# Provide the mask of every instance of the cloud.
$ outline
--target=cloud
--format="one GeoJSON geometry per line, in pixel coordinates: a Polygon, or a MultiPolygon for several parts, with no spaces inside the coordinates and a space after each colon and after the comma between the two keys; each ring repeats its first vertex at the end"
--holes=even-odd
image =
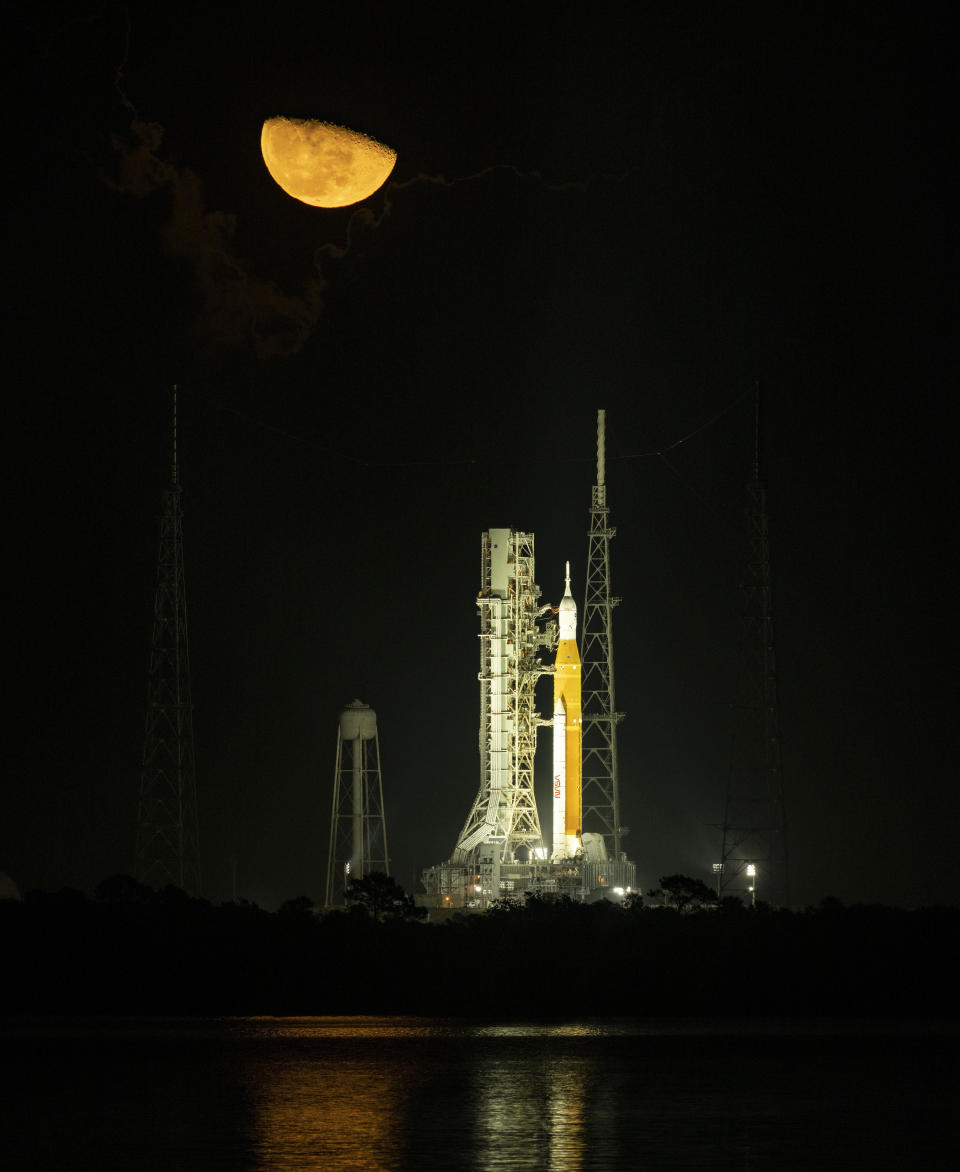
{"type": "Polygon", "coordinates": [[[170,192],[170,215],[161,232],[164,247],[170,255],[186,262],[194,277],[201,297],[201,313],[197,331],[209,347],[251,345],[260,358],[297,354],[312,333],[322,313],[325,282],[318,271],[298,292],[285,292],[273,281],[250,273],[234,247],[238,218],[231,213],[207,209],[202,180],[191,169],[179,167],[163,156],[163,126],[139,118],[128,101],[123,99],[132,116],[128,133],[111,140],[118,157],[116,178],[105,180],[122,194],[141,199],[163,190],[170,192]]]}

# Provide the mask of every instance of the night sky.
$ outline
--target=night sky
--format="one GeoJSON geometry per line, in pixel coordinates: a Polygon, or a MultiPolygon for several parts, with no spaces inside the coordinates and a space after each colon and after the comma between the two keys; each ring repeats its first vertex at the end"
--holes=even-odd
{"type": "MultiPolygon", "coordinates": [[[[746,541],[743,513],[753,457],[752,386],[763,388],[762,463],[770,517],[784,779],[794,903],[801,908],[826,897],[907,905],[960,902],[955,711],[952,430],[947,405],[955,397],[955,235],[947,179],[954,82],[935,6],[623,5],[430,6],[358,4],[230,11],[173,5],[24,7],[10,34],[17,56],[8,151],[20,174],[9,186],[8,315],[14,357],[6,378],[7,456],[14,470],[8,551],[11,727],[0,820],[0,866],[24,889],[91,888],[108,874],[132,871],[160,499],[168,474],[170,385],[179,383],[186,567],[205,894],[228,899],[234,858],[240,894],[268,907],[301,892],[322,900],[339,707],[357,696],[378,710],[392,870],[409,890],[420,868],[448,857],[477,790],[477,609],[481,530],[506,525],[534,532],[543,602],[560,600],[566,558],[582,600],[597,408],[608,410],[608,485],[614,525],[615,652],[625,844],[646,888],[673,871],[708,879],[718,852],[746,541]],[[326,212],[292,201],[268,176],[259,151],[261,122],[277,114],[330,120],[374,136],[399,152],[391,183],[359,207],[326,212]]],[[[551,767],[543,739],[537,778],[551,767]]]]}

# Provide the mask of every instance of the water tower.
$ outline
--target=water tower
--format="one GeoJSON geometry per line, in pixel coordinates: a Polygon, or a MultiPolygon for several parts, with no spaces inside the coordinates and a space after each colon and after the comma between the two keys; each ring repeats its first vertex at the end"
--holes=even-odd
{"type": "Polygon", "coordinates": [[[326,906],[344,906],[347,881],[376,872],[389,873],[389,866],[382,787],[379,741],[375,711],[362,701],[355,700],[341,711],[339,720],[325,898],[326,906]]]}

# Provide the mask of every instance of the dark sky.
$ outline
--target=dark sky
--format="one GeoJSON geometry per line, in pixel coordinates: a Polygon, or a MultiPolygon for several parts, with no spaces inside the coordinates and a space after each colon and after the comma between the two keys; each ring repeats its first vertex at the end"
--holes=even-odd
{"type": "Polygon", "coordinates": [[[408,888],[420,867],[448,857],[477,789],[477,595],[481,530],[505,524],[535,532],[543,601],[559,599],[566,558],[582,596],[597,408],[607,408],[614,583],[623,816],[644,886],[675,870],[707,878],[718,851],[746,536],[742,516],[753,446],[751,388],[758,379],[765,399],[762,456],[770,513],[784,770],[794,901],[959,902],[954,600],[947,553],[954,539],[948,403],[955,395],[955,235],[946,184],[954,87],[934,6],[738,5],[417,6],[360,4],[232,11],[228,22],[202,5],[58,6],[20,13],[11,150],[23,172],[9,192],[8,308],[14,357],[7,379],[8,455],[14,470],[9,552],[12,725],[0,831],[0,865],[24,888],[84,887],[132,866],[160,495],[167,479],[169,386],[180,384],[186,559],[205,890],[225,899],[235,856],[241,893],[268,906],[302,892],[322,899],[338,709],[357,696],[378,710],[393,870],[408,888]],[[358,208],[324,212],[292,201],[268,177],[259,150],[260,125],[273,114],[322,118],[371,134],[399,152],[391,184],[358,208]]]}

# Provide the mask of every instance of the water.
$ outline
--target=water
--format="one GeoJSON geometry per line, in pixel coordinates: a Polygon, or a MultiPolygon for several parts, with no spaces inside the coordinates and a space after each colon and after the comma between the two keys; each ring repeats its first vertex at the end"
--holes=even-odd
{"type": "Polygon", "coordinates": [[[954,1166],[959,1137],[952,1115],[959,1098],[958,1033],[954,1027],[818,1023],[748,1025],[704,1022],[589,1021],[561,1024],[486,1024],[410,1018],[251,1018],[201,1021],[33,1021],[0,1027],[5,1077],[0,1163],[4,1169],[257,1170],[548,1170],[552,1172],[687,1169],[946,1169],[954,1166]]]}

